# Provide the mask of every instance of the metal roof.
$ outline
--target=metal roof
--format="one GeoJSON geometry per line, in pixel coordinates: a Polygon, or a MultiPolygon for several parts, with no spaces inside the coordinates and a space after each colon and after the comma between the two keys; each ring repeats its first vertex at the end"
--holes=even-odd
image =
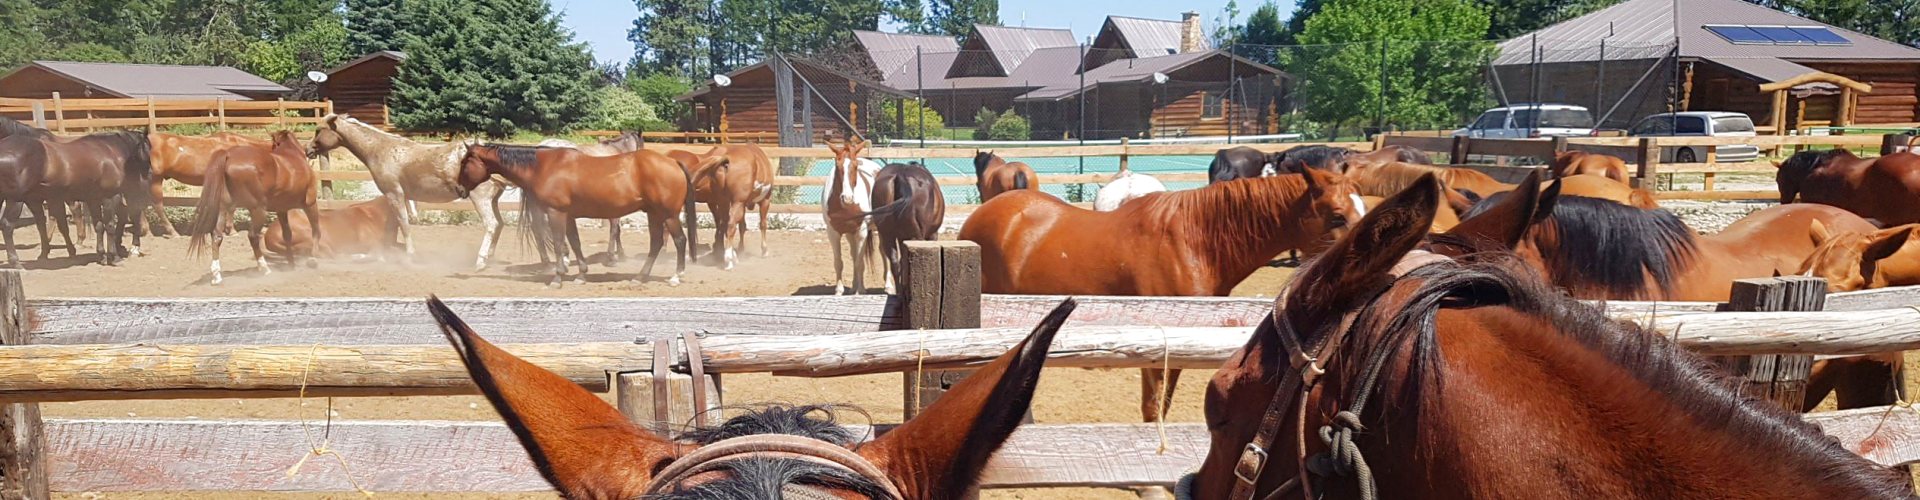
{"type": "Polygon", "coordinates": [[[29,68],[38,68],[120,97],[130,98],[151,97],[158,99],[207,99],[222,98],[240,100],[250,99],[243,92],[258,94],[284,94],[293,92],[289,88],[232,67],[44,61],[35,61],[0,77],[0,81],[29,68]]]}
{"type": "Polygon", "coordinates": [[[1788,80],[1803,75],[1820,72],[1814,69],[1802,65],[1776,58],[1715,58],[1710,61],[1765,82],[1775,82],[1788,80]]]}
{"type": "MultiPolygon", "coordinates": [[[[1170,55],[1179,53],[1181,47],[1183,23],[1179,21],[1158,20],[1120,16],[1108,16],[1100,34],[1096,38],[1106,37],[1110,31],[1120,38],[1132,51],[1132,57],[1149,57],[1170,55]]],[[[1201,50],[1211,49],[1210,42],[1203,37],[1199,41],[1201,50]]],[[[1099,45],[1097,39],[1095,45],[1099,45]]]]}
{"type": "Polygon", "coordinates": [[[1729,59],[1782,59],[1792,61],[1837,60],[1920,60],[1920,50],[1739,0],[1629,0],[1622,3],[1503,42],[1495,65],[1528,64],[1536,37],[1541,50],[1540,63],[1596,61],[1600,59],[1600,43],[1604,39],[1609,47],[1607,60],[1663,57],[1675,41],[1678,26],[1679,55],[1686,58],[1707,59],[1723,63],[1729,59]],[[1706,29],[1708,24],[1806,26],[1824,26],[1853,43],[1849,46],[1787,45],[1741,45],[1732,43],[1706,29]],[[1625,55],[1637,50],[1648,54],[1637,57],[1625,55]]]}
{"type": "MultiPolygon", "coordinates": [[[[928,35],[878,32],[874,31],[854,30],[854,36],[865,50],[875,68],[883,75],[889,75],[902,69],[911,70],[916,50],[923,54],[958,51],[959,45],[954,38],[943,35],[928,35]]],[[[942,65],[939,70],[944,73],[946,66],[942,65]]]]}
{"type": "Polygon", "coordinates": [[[1002,70],[1010,75],[1017,68],[1035,51],[1046,48],[1077,47],[1078,43],[1070,30],[1062,29],[1010,27],[976,24],[974,28],[974,35],[992,54],[1002,70]]]}
{"type": "MultiPolygon", "coordinates": [[[[828,74],[860,84],[876,92],[896,97],[914,97],[912,95],[893,87],[823,64],[799,57],[787,57],[797,71],[828,74]]],[[[771,71],[767,61],[763,61],[731,71],[726,75],[738,81],[741,76],[751,72],[771,71]]],[[[674,97],[675,100],[683,101],[695,99],[713,92],[713,85],[710,81],[690,91],[674,97]]]]}
{"type": "MultiPolygon", "coordinates": [[[[1085,86],[1083,86],[1078,74],[1069,72],[1065,78],[1047,86],[1021,95],[1017,99],[1022,101],[1045,100],[1054,100],[1071,97],[1099,84],[1128,83],[1138,83],[1150,81],[1154,73],[1173,74],[1193,64],[1218,57],[1230,57],[1225,51],[1217,50],[1208,51],[1118,60],[1086,71],[1085,86]]],[[[1235,62],[1272,75],[1282,75],[1280,70],[1236,56],[1231,56],[1235,62]]]]}

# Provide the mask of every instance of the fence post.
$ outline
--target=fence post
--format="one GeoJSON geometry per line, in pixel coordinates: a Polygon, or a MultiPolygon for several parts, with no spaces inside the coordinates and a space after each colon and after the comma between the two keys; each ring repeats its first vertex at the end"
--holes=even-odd
{"type": "Polygon", "coordinates": [[[218,129],[221,131],[226,131],[228,127],[226,108],[226,103],[224,98],[216,98],[216,108],[218,129]]]}
{"type": "MultiPolygon", "coordinates": [[[[1743,392],[1757,399],[1772,401],[1794,412],[1800,412],[1804,403],[1807,381],[1813,360],[1811,355],[1786,354],[1749,356],[1716,356],[1711,358],[1732,374],[1744,378],[1743,392]]],[[[1788,277],[1745,279],[1733,281],[1729,304],[1730,310],[1742,312],[1802,311],[1823,311],[1827,287],[1823,278],[1792,276],[1788,277]]]]}
{"type": "Polygon", "coordinates": [[[147,106],[146,110],[148,121],[147,128],[149,133],[157,132],[157,118],[155,102],[153,96],[148,96],[146,104],[147,106]]]}
{"type": "Polygon", "coordinates": [[[1471,138],[1464,135],[1454,137],[1450,153],[1449,165],[1463,165],[1467,163],[1470,147],[1471,138]]]}
{"type": "Polygon", "coordinates": [[[1885,134],[1883,138],[1879,153],[1883,156],[1893,154],[1905,150],[1908,144],[1908,140],[1913,136],[1902,134],[1885,134]]]}
{"type": "MultiPolygon", "coordinates": [[[[692,375],[678,372],[657,374],[653,371],[621,368],[608,371],[608,386],[613,393],[616,408],[631,421],[664,436],[673,436],[692,422],[695,411],[710,412],[722,406],[721,382],[718,374],[705,374],[703,382],[707,387],[708,400],[706,408],[696,408],[693,399],[693,382],[692,375]],[[655,384],[661,375],[665,377],[664,383],[655,384]],[[665,388],[657,392],[656,387],[665,388]]],[[[682,355],[677,339],[655,342],[654,359],[664,359],[667,364],[677,364],[682,355]]],[[[709,419],[718,415],[709,413],[709,419]]]]}
{"type": "Polygon", "coordinates": [[[1123,136],[1120,140],[1121,151],[1118,162],[1118,172],[1123,173],[1129,171],[1129,156],[1128,152],[1130,148],[1129,143],[1129,138],[1123,136]]]}
{"type": "Polygon", "coordinates": [[[277,98],[277,110],[278,124],[281,129],[287,129],[286,102],[284,98],[277,98]]]}
{"type": "Polygon", "coordinates": [[[1568,138],[1563,136],[1555,136],[1550,139],[1550,143],[1552,148],[1552,155],[1545,159],[1549,162],[1551,164],[1553,157],[1568,150],[1568,138]]]}
{"type": "Polygon", "coordinates": [[[54,107],[55,125],[55,130],[61,133],[66,133],[66,128],[64,121],[64,115],[63,98],[59,92],[52,92],[52,99],[54,107]]]}
{"type": "Polygon", "coordinates": [[[34,101],[31,105],[32,123],[37,128],[45,129],[45,113],[44,104],[38,101],[34,101]]]}
{"type": "MultiPolygon", "coordinates": [[[[905,317],[905,327],[909,329],[937,329],[978,328],[980,324],[980,281],[981,251],[978,245],[969,241],[905,241],[904,269],[895,278],[905,317]]],[[[910,372],[903,374],[904,417],[910,419],[935,401],[956,383],[966,377],[971,371],[928,371],[919,373],[910,372]]]]}
{"type": "MultiPolygon", "coordinates": [[[[1717,146],[1711,144],[1706,146],[1704,161],[1710,168],[1717,168],[1717,146]]],[[[1715,188],[1716,173],[1712,171],[1704,172],[1703,181],[1703,192],[1713,192],[1715,188]]]]}
{"type": "MultiPolygon", "coordinates": [[[[47,466],[44,454],[46,443],[38,403],[14,403],[0,406],[0,500],[49,499],[50,495],[47,466]]],[[[21,270],[0,270],[0,345],[25,345],[29,340],[25,319],[25,305],[21,270]]]]}
{"type": "Polygon", "coordinates": [[[1638,146],[1638,169],[1632,184],[1636,187],[1654,191],[1658,190],[1657,179],[1661,150],[1656,140],[1651,138],[1640,138],[1638,146]]]}

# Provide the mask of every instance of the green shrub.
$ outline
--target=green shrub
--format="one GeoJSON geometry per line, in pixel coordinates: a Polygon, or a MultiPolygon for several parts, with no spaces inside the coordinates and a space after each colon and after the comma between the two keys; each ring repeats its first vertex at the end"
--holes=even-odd
{"type": "Polygon", "coordinates": [[[640,78],[629,78],[626,82],[627,88],[653,109],[657,121],[665,122],[667,126],[664,130],[674,130],[673,123],[685,118],[690,114],[691,108],[687,103],[676,100],[675,98],[692,90],[694,82],[684,77],[664,72],[659,72],[640,78]]]}
{"type": "Polygon", "coordinates": [[[655,112],[654,108],[636,93],[625,88],[609,86],[598,89],[595,96],[596,103],[590,110],[587,118],[580,123],[579,127],[592,130],[611,130],[620,131],[644,129],[648,122],[661,122],[655,112]]]}
{"type": "Polygon", "coordinates": [[[994,124],[998,119],[999,115],[989,109],[983,107],[976,112],[974,116],[975,127],[971,137],[976,140],[990,140],[992,135],[992,128],[994,124]]]}
{"type": "Polygon", "coordinates": [[[1031,138],[1031,127],[1029,121],[1023,117],[1014,114],[1012,110],[1008,110],[997,118],[989,128],[987,140],[1026,140],[1031,138]]]}
{"type": "Polygon", "coordinates": [[[945,126],[943,117],[935,110],[925,107],[918,101],[912,99],[891,103],[883,103],[879,104],[880,116],[870,124],[868,132],[877,139],[907,139],[940,138],[943,134],[945,126]]]}

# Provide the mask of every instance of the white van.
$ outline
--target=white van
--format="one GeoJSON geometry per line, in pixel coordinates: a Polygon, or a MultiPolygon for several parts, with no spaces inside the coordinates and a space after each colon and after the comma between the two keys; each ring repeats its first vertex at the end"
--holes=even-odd
{"type": "MultiPolygon", "coordinates": [[[[1751,118],[1743,113],[1703,111],[1655,114],[1644,118],[1629,130],[1629,135],[1639,137],[1753,137],[1757,135],[1751,118]]],[[[1749,144],[1715,146],[1716,162],[1747,162],[1756,160],[1761,154],[1760,148],[1749,144]]],[[[1662,161],[1673,163],[1694,163],[1705,161],[1707,148],[1703,146],[1662,146],[1662,161]]]]}
{"type": "Polygon", "coordinates": [[[1517,104],[1492,109],[1485,112],[1466,128],[1455,131],[1453,135],[1478,138],[1512,139],[1550,137],[1581,137],[1593,135],[1594,119],[1588,108],[1574,105],[1537,103],[1539,104],[1517,104]]]}

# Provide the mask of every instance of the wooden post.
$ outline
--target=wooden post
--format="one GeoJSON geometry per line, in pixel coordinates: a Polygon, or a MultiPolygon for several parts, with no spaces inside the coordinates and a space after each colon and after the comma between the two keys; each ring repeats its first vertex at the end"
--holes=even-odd
{"type": "Polygon", "coordinates": [[[1467,163],[1469,154],[1471,138],[1467,136],[1463,135],[1454,137],[1450,153],[1449,165],[1463,165],[1467,163]]]}
{"type": "Polygon", "coordinates": [[[54,107],[55,125],[56,132],[66,133],[66,126],[64,118],[64,113],[63,98],[59,92],[52,92],[52,99],[54,107]]]}
{"type": "Polygon", "coordinates": [[[330,98],[323,101],[324,111],[322,117],[336,114],[335,113],[335,109],[333,101],[332,102],[330,98]]]}
{"type": "Polygon", "coordinates": [[[277,98],[277,110],[278,124],[281,129],[287,129],[287,112],[285,98],[277,98]]]}
{"type": "Polygon", "coordinates": [[[36,128],[45,128],[44,105],[38,101],[34,101],[31,105],[31,121],[36,128]]]}
{"type": "Polygon", "coordinates": [[[1129,148],[1129,138],[1123,136],[1120,140],[1122,149],[1119,158],[1119,172],[1125,172],[1129,171],[1129,156],[1128,152],[1129,148]]]}
{"type": "Polygon", "coordinates": [[[220,131],[224,131],[228,130],[227,116],[225,102],[225,98],[216,98],[217,127],[220,131]]]}
{"type": "Polygon", "coordinates": [[[147,96],[146,107],[148,121],[147,128],[149,133],[156,132],[157,130],[157,118],[155,102],[153,96],[147,96]]]}
{"type": "Polygon", "coordinates": [[[1834,126],[1844,127],[1849,125],[1853,122],[1851,115],[1855,108],[1855,93],[1852,87],[1846,86],[1842,86],[1841,93],[1839,97],[1838,107],[1834,121],[1834,126]]]}
{"type": "MultiPolygon", "coordinates": [[[[1704,160],[1710,168],[1717,168],[1717,145],[1707,145],[1704,160]]],[[[1716,174],[1712,171],[1709,171],[1704,174],[1703,183],[1703,191],[1708,192],[1714,191],[1716,174]]]]}
{"type": "Polygon", "coordinates": [[[1372,138],[1372,150],[1377,151],[1383,149],[1385,145],[1387,135],[1387,132],[1381,131],[1372,138]]]}
{"type": "MultiPolygon", "coordinates": [[[[1807,381],[1813,359],[1812,355],[1784,355],[1736,356],[1718,356],[1711,358],[1732,374],[1746,379],[1743,391],[1754,398],[1772,401],[1792,411],[1802,411],[1807,381]]],[[[1823,309],[1827,289],[1825,280],[1820,278],[1792,276],[1737,280],[1733,282],[1729,304],[1730,310],[1742,312],[1803,311],[1818,311],[1823,309]]]]}
{"type": "Polygon", "coordinates": [[[1661,155],[1661,150],[1656,140],[1652,138],[1642,138],[1639,140],[1638,151],[1639,159],[1637,172],[1633,180],[1633,187],[1651,190],[1657,190],[1658,167],[1661,155]]]}
{"type": "Polygon", "coordinates": [[[1907,141],[1913,137],[1902,134],[1885,134],[1883,137],[1879,152],[1881,156],[1890,155],[1906,149],[1907,141]]]}
{"type": "MultiPolygon", "coordinates": [[[[706,412],[709,424],[718,422],[719,414],[713,412],[723,405],[720,376],[715,373],[703,376],[709,397],[705,408],[696,408],[693,399],[693,382],[691,374],[675,373],[667,375],[665,394],[656,394],[655,375],[649,370],[614,369],[608,371],[608,386],[612,392],[616,408],[631,421],[669,438],[691,427],[696,410],[706,412]]],[[[676,341],[658,343],[653,356],[676,360],[681,358],[680,343],[676,341]]]]}
{"type": "MultiPolygon", "coordinates": [[[[15,403],[0,406],[0,500],[50,499],[47,465],[44,454],[46,444],[38,403],[15,403]]],[[[24,294],[22,284],[22,272],[17,270],[0,270],[0,345],[23,345],[29,343],[30,338],[26,330],[24,294]]]]}
{"type": "Polygon", "coordinates": [[[1556,136],[1551,138],[1550,143],[1552,147],[1552,153],[1545,158],[1550,164],[1557,155],[1568,151],[1568,138],[1563,136],[1556,136]]]}
{"type": "MultiPolygon", "coordinates": [[[[910,241],[905,244],[904,269],[895,277],[907,329],[979,328],[980,322],[980,247],[971,241],[910,241]]],[[[903,391],[905,418],[910,419],[935,401],[953,385],[967,376],[971,371],[926,371],[917,375],[913,372],[903,373],[903,391]]]]}

